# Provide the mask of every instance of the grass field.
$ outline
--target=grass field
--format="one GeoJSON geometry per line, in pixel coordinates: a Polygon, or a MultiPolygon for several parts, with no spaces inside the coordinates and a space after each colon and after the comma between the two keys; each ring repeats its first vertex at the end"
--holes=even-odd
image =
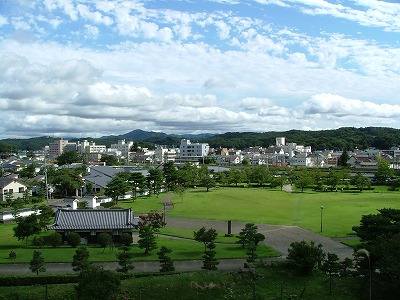
{"type": "Polygon", "coordinates": [[[288,193],[278,190],[247,188],[215,188],[207,192],[201,189],[187,191],[182,199],[178,197],[173,198],[174,208],[168,215],[178,217],[220,220],[227,220],[265,224],[296,225],[319,233],[321,220],[321,206],[325,207],[322,212],[323,228],[323,234],[332,237],[339,237],[354,234],[351,227],[359,224],[362,215],[377,213],[377,209],[388,207],[400,209],[400,192],[376,192],[372,191],[356,192],[315,192],[309,191],[288,193]]]}
{"type": "MultiPolygon", "coordinates": [[[[14,223],[9,223],[5,224],[0,224],[0,230],[2,237],[0,248],[0,263],[27,263],[32,259],[33,251],[36,250],[41,251],[46,262],[71,262],[76,249],[68,246],[64,246],[55,248],[51,247],[43,247],[39,249],[30,246],[32,238],[28,239],[28,247],[25,246],[25,241],[18,241],[13,235],[13,231],[14,223]],[[12,260],[7,256],[12,249],[17,253],[17,258],[12,260]]],[[[158,247],[165,246],[172,250],[170,257],[174,260],[180,260],[201,259],[203,254],[204,248],[203,244],[193,240],[175,239],[158,235],[157,240],[158,247]]],[[[222,233],[217,239],[217,246],[216,250],[218,259],[226,258],[243,258],[247,257],[246,250],[241,248],[240,245],[236,244],[237,239],[232,237],[224,237],[222,233]]],[[[118,248],[106,248],[103,252],[103,249],[95,246],[88,246],[88,250],[90,254],[90,261],[95,262],[104,262],[117,261],[116,255],[119,251],[118,248]]],[[[135,261],[158,260],[157,254],[157,250],[152,251],[149,255],[144,256],[143,251],[144,250],[133,244],[132,249],[135,261]]],[[[257,248],[257,252],[260,257],[280,256],[276,251],[266,246],[261,245],[257,248]]],[[[190,238],[193,238],[193,232],[186,231],[185,235],[191,233],[190,238]]],[[[175,232],[175,236],[184,234],[175,232]]],[[[41,235],[48,235],[52,232],[48,232],[41,235]]]]}

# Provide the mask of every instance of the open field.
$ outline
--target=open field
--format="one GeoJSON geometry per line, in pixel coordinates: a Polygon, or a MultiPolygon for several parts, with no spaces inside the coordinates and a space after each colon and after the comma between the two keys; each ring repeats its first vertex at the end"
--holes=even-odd
{"type": "Polygon", "coordinates": [[[377,209],[388,207],[400,209],[400,192],[376,192],[372,191],[356,192],[315,192],[309,191],[289,193],[277,190],[250,188],[213,188],[207,193],[203,188],[188,190],[182,199],[178,197],[173,197],[174,207],[167,215],[178,217],[219,220],[227,220],[265,224],[294,225],[319,233],[321,220],[321,206],[325,207],[322,212],[323,226],[323,234],[332,237],[339,237],[354,234],[351,227],[359,224],[362,215],[377,213],[377,209]]]}

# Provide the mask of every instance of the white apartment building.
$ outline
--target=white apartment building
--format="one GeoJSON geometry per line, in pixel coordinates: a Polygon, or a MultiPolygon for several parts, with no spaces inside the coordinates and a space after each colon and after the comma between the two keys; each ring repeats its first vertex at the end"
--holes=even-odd
{"type": "Polygon", "coordinates": [[[208,143],[191,143],[191,141],[186,139],[182,139],[181,141],[180,148],[180,162],[198,162],[199,159],[204,157],[208,155],[210,149],[208,143]]]}
{"type": "Polygon", "coordinates": [[[155,161],[158,162],[162,163],[170,161],[176,162],[175,161],[179,152],[179,149],[173,148],[168,148],[164,146],[160,146],[155,149],[154,156],[155,161]]]}
{"type": "Polygon", "coordinates": [[[125,139],[121,140],[118,140],[117,144],[111,144],[110,149],[112,150],[110,151],[115,150],[120,152],[124,155],[127,155],[128,151],[129,153],[134,143],[135,142],[131,141],[127,143],[126,144],[125,139]]]}
{"type": "Polygon", "coordinates": [[[85,154],[98,153],[102,153],[106,151],[106,146],[104,145],[96,145],[95,142],[90,142],[86,140],[85,140],[79,144],[78,147],[80,153],[85,154]]]}

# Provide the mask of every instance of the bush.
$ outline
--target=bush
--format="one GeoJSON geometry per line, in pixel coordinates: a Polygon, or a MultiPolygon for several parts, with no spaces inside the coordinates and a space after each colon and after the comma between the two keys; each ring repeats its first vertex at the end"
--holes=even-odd
{"type": "Polygon", "coordinates": [[[57,247],[61,245],[62,243],[62,235],[56,232],[52,234],[48,237],[48,243],[53,247],[57,247]]]}
{"type": "Polygon", "coordinates": [[[39,236],[36,236],[33,238],[32,245],[38,248],[41,248],[45,243],[44,239],[43,238],[39,236]]]}
{"type": "Polygon", "coordinates": [[[288,250],[288,254],[287,259],[294,264],[297,269],[304,275],[308,275],[312,273],[314,269],[320,266],[325,256],[325,254],[322,249],[322,244],[315,245],[313,241],[310,242],[303,241],[299,242],[295,242],[291,243],[290,247],[288,250]]]}
{"type": "Polygon", "coordinates": [[[127,233],[123,233],[120,237],[119,243],[120,241],[121,245],[126,246],[130,246],[133,242],[133,238],[131,234],[127,233]]]}
{"type": "Polygon", "coordinates": [[[117,292],[119,287],[121,283],[118,275],[111,271],[105,270],[99,267],[92,266],[80,272],[78,276],[78,285],[76,288],[77,295],[79,299],[109,299],[117,292]]]}
{"type": "Polygon", "coordinates": [[[78,233],[72,232],[73,233],[69,233],[66,238],[68,245],[69,245],[74,248],[78,246],[81,242],[81,237],[78,233]]]}
{"type": "Polygon", "coordinates": [[[97,241],[100,246],[104,248],[111,244],[112,238],[110,234],[106,233],[100,233],[97,237],[97,241]]]}

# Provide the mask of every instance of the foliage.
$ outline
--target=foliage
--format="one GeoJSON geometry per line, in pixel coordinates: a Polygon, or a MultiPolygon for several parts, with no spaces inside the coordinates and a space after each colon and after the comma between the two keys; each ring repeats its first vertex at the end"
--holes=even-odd
{"type": "Polygon", "coordinates": [[[100,233],[97,237],[97,242],[101,248],[105,248],[104,249],[111,244],[112,240],[112,236],[108,233],[102,232],[104,233],[100,233]]]}
{"type": "Polygon", "coordinates": [[[81,237],[78,233],[74,232],[70,232],[66,237],[67,244],[74,248],[81,244],[81,237]]]}
{"type": "Polygon", "coordinates": [[[377,170],[375,173],[375,178],[378,183],[385,183],[393,177],[394,173],[394,168],[393,170],[390,166],[390,163],[384,159],[380,157],[378,157],[377,162],[377,170]]]}
{"type": "Polygon", "coordinates": [[[211,228],[207,230],[205,229],[207,228],[203,227],[197,231],[195,231],[193,232],[194,236],[194,239],[198,242],[202,242],[204,245],[204,251],[207,251],[207,245],[212,242],[214,242],[218,234],[217,233],[215,229],[211,228]]]}
{"type": "Polygon", "coordinates": [[[113,166],[118,165],[119,162],[117,157],[113,155],[102,154],[100,161],[103,162],[108,166],[113,166]]]}
{"type": "Polygon", "coordinates": [[[349,158],[350,158],[348,153],[348,149],[344,148],[346,149],[343,149],[342,153],[339,158],[337,162],[337,165],[342,167],[346,167],[348,166],[348,162],[349,158]]]}
{"type": "Polygon", "coordinates": [[[326,258],[323,262],[321,266],[321,270],[328,274],[329,278],[329,284],[330,288],[329,289],[331,295],[332,293],[332,277],[336,275],[339,275],[339,271],[341,266],[339,261],[339,257],[334,253],[330,253],[328,252],[326,256],[326,258]]]}
{"type": "Polygon", "coordinates": [[[41,205],[36,209],[40,211],[40,214],[38,215],[39,221],[39,223],[42,228],[42,229],[46,229],[46,226],[49,225],[54,215],[53,209],[49,206],[45,205],[41,205]]]}
{"type": "Polygon", "coordinates": [[[315,269],[320,266],[324,258],[325,254],[322,249],[322,244],[315,245],[315,241],[308,242],[304,241],[298,242],[294,242],[290,244],[290,248],[288,249],[288,253],[287,260],[293,263],[300,273],[306,275],[310,275],[313,271],[315,269]]]}
{"type": "Polygon", "coordinates": [[[37,214],[32,214],[26,217],[17,217],[16,220],[16,226],[13,228],[14,232],[14,237],[17,237],[18,240],[23,240],[25,239],[27,243],[27,238],[32,235],[39,234],[41,230],[41,227],[39,222],[39,218],[37,214]]]}
{"type": "Polygon", "coordinates": [[[44,239],[40,236],[36,235],[36,237],[35,235],[32,241],[32,245],[38,248],[41,248],[44,244],[45,243],[44,239]]]}
{"type": "Polygon", "coordinates": [[[31,261],[30,262],[30,266],[29,268],[32,272],[37,274],[38,276],[39,274],[39,272],[45,272],[46,270],[45,266],[44,265],[44,259],[41,252],[35,250],[33,253],[33,256],[31,261]]]}
{"type": "Polygon", "coordinates": [[[214,250],[216,246],[213,239],[207,245],[207,249],[204,253],[203,258],[203,264],[202,269],[209,270],[217,270],[217,266],[219,263],[217,259],[215,257],[216,253],[214,250]]]}
{"type": "Polygon", "coordinates": [[[160,272],[171,272],[175,271],[175,268],[172,260],[167,254],[172,252],[173,251],[165,246],[162,246],[157,254],[160,262],[160,272]]]}
{"type": "Polygon", "coordinates": [[[351,184],[352,184],[357,187],[360,191],[362,191],[366,188],[370,187],[370,182],[368,178],[364,176],[364,174],[360,172],[358,172],[351,180],[351,184]]]}
{"type": "Polygon", "coordinates": [[[50,235],[48,238],[48,243],[53,247],[57,247],[61,245],[62,243],[62,235],[59,233],[55,232],[51,234],[50,235]]]}
{"type": "Polygon", "coordinates": [[[262,234],[258,232],[258,227],[253,223],[246,223],[244,228],[241,231],[238,236],[238,243],[242,245],[242,248],[244,248],[251,244],[255,246],[257,246],[261,241],[265,240],[265,236],[262,234]]]}
{"type": "Polygon", "coordinates": [[[154,232],[158,232],[161,227],[165,226],[163,215],[163,214],[153,210],[154,211],[148,212],[150,213],[140,215],[140,218],[139,227],[144,226],[148,226],[154,232]]]}
{"type": "Polygon", "coordinates": [[[23,168],[19,173],[20,178],[34,178],[36,174],[35,171],[35,167],[34,163],[31,163],[23,168]]]}
{"type": "Polygon", "coordinates": [[[92,299],[110,299],[118,290],[121,284],[120,277],[112,271],[104,270],[103,268],[91,266],[83,270],[82,270],[78,276],[78,285],[76,288],[76,292],[79,299],[83,299],[87,300],[92,299]]]}
{"type": "Polygon", "coordinates": [[[49,176],[49,183],[52,185],[57,187],[56,190],[61,196],[71,195],[75,195],[77,190],[79,190],[84,184],[82,177],[82,169],[77,168],[77,169],[62,168],[55,171],[53,175],[49,176]]]}
{"type": "Polygon", "coordinates": [[[128,192],[131,188],[129,184],[127,179],[123,177],[125,175],[120,173],[115,176],[110,181],[105,188],[104,192],[106,196],[110,196],[113,200],[115,204],[117,204],[120,197],[121,197],[125,196],[126,192],[128,192]]]}
{"type": "Polygon", "coordinates": [[[163,184],[164,180],[162,171],[159,169],[154,168],[150,168],[148,171],[148,174],[146,179],[147,181],[147,186],[149,190],[150,191],[154,194],[158,195],[161,191],[163,184]]]}
{"type": "Polygon", "coordinates": [[[139,237],[138,244],[140,249],[145,249],[144,254],[146,254],[146,255],[151,251],[157,248],[157,243],[155,237],[154,232],[151,227],[152,226],[146,225],[141,225],[139,228],[139,237]]]}
{"type": "Polygon", "coordinates": [[[120,268],[117,268],[117,272],[127,273],[129,271],[134,269],[133,262],[133,253],[128,251],[121,251],[123,252],[119,252],[116,256],[118,260],[118,265],[119,263],[120,268]]]}
{"type": "Polygon", "coordinates": [[[74,271],[81,271],[87,269],[91,264],[89,261],[89,257],[90,255],[88,249],[85,247],[80,247],[78,248],[77,248],[73,257],[72,265],[74,271]]]}
{"type": "Polygon", "coordinates": [[[169,162],[164,163],[163,170],[163,175],[165,179],[165,183],[168,191],[176,190],[175,189],[176,184],[177,186],[178,180],[178,171],[176,167],[172,161],[167,161],[169,162]]]}
{"type": "Polygon", "coordinates": [[[82,162],[82,158],[83,157],[79,156],[78,152],[74,151],[63,151],[63,153],[59,156],[57,157],[57,161],[58,165],[63,166],[61,165],[76,163],[82,162]]]}
{"type": "Polygon", "coordinates": [[[129,179],[129,183],[132,185],[132,189],[134,197],[135,199],[137,196],[137,192],[139,191],[143,196],[145,189],[146,191],[146,178],[142,173],[138,172],[132,172],[130,175],[129,179]]]}
{"type": "Polygon", "coordinates": [[[125,246],[129,246],[133,243],[133,239],[132,234],[127,233],[123,233],[120,237],[119,241],[121,245],[125,246]]]}

